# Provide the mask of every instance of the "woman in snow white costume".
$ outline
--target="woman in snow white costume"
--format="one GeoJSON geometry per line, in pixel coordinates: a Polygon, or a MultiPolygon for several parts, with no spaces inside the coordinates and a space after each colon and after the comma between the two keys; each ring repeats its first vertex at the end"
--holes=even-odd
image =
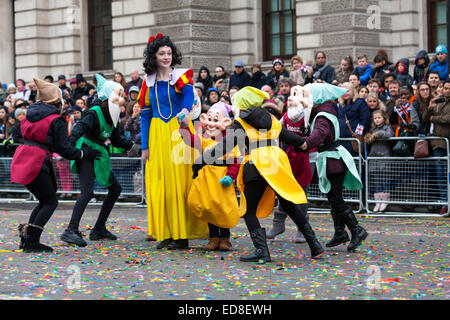
{"type": "MultiPolygon", "coordinates": [[[[192,69],[181,69],[173,67],[181,62],[181,54],[168,36],[159,33],[156,37],[150,37],[145,53],[144,69],[147,75],[138,98],[141,107],[142,157],[145,162],[145,176],[148,216],[148,235],[153,235],[159,243],[156,248],[181,249],[186,249],[189,245],[188,239],[204,238],[208,237],[208,227],[206,222],[197,218],[188,212],[187,198],[192,182],[192,173],[191,166],[194,160],[194,154],[192,149],[185,145],[179,132],[179,124],[176,116],[185,108],[191,112],[191,119],[195,117],[192,113],[201,111],[193,108],[194,99],[193,74],[192,69]]],[[[189,125],[194,133],[193,124],[189,119],[189,125]]]]}

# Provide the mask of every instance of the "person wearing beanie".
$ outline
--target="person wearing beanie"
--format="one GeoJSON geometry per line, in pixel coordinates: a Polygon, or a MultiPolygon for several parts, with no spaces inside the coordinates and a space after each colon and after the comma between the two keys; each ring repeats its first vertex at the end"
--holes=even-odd
{"type": "Polygon", "coordinates": [[[19,107],[18,106],[14,113],[14,117],[16,120],[13,126],[9,129],[8,136],[12,141],[15,144],[23,144],[24,142],[21,131],[21,122],[24,117],[25,117],[26,113],[26,109],[19,107]]]}
{"type": "Polygon", "coordinates": [[[266,79],[266,84],[270,85],[274,91],[277,88],[279,80],[285,78],[289,78],[289,74],[287,70],[286,71],[284,67],[284,63],[283,59],[279,58],[275,58],[272,62],[272,68],[268,73],[266,79]]]}
{"type": "Polygon", "coordinates": [[[91,90],[95,90],[95,89],[91,84],[87,83],[86,79],[84,78],[82,74],[77,74],[76,77],[77,83],[77,87],[74,92],[74,98],[73,96],[74,101],[81,99],[85,96],[89,97],[91,92],[91,90]]]}
{"type": "Polygon", "coordinates": [[[447,48],[443,45],[439,45],[436,49],[436,62],[432,63],[428,72],[435,71],[439,72],[440,78],[442,82],[446,81],[448,78],[448,52],[447,48]]]}
{"type": "Polygon", "coordinates": [[[85,112],[84,116],[74,127],[71,132],[70,140],[72,144],[76,144],[77,149],[88,147],[97,151],[100,155],[95,159],[82,159],[71,162],[71,172],[79,175],[81,192],[74,207],[69,225],[61,236],[62,241],[82,247],[87,245],[79,229],[80,222],[87,205],[94,195],[93,188],[95,179],[99,185],[108,189],[108,193],[103,203],[96,223],[89,236],[90,241],[96,241],[104,239],[117,240],[116,236],[106,229],[106,224],[112,209],[121,192],[121,187],[114,175],[111,168],[111,159],[104,142],[109,139],[113,146],[127,150],[132,149],[133,143],[119,134],[118,124],[120,113],[120,105],[124,105],[124,89],[120,84],[113,81],[108,81],[100,75],[96,73],[98,97],[94,107],[85,112]]]}
{"type": "Polygon", "coordinates": [[[294,177],[287,155],[278,145],[278,140],[298,148],[304,144],[304,138],[282,127],[279,121],[272,115],[261,107],[264,101],[270,98],[268,94],[253,87],[245,87],[236,93],[233,98],[237,116],[235,122],[221,142],[212,148],[205,151],[201,159],[196,159],[193,166],[194,178],[201,173],[201,169],[206,165],[214,164],[219,159],[230,152],[238,145],[241,153],[247,148],[248,152],[241,166],[237,180],[237,184],[241,194],[240,203],[240,210],[243,215],[255,249],[254,253],[240,257],[240,261],[247,262],[270,262],[271,260],[266,238],[266,230],[262,228],[258,220],[267,217],[272,213],[275,203],[276,196],[284,209],[304,235],[311,250],[311,254],[313,258],[320,256],[324,251],[306,217],[306,196],[303,190],[294,177]],[[259,134],[263,131],[264,135],[259,134]]]}
{"type": "Polygon", "coordinates": [[[211,77],[209,69],[205,66],[202,66],[199,71],[199,73],[196,82],[199,82],[203,84],[206,92],[211,88],[214,86],[213,78],[211,77]]]}
{"type": "Polygon", "coordinates": [[[58,204],[58,200],[56,196],[57,187],[52,162],[52,153],[56,152],[68,160],[93,159],[99,155],[97,151],[86,148],[80,150],[73,147],[68,138],[66,121],[60,116],[63,101],[61,90],[55,85],[36,78],[34,80],[38,89],[38,101],[30,106],[21,124],[24,141],[24,145],[19,146],[14,155],[11,165],[11,183],[21,183],[40,201],[31,213],[28,223],[18,225],[21,241],[20,248],[25,252],[53,252],[52,248],[40,243],[40,238],[45,226],[51,217],[58,204]]]}
{"type": "MultiPolygon", "coordinates": [[[[204,250],[211,251],[219,250],[223,251],[227,251],[231,250],[232,245],[230,241],[230,229],[237,225],[240,217],[238,203],[234,183],[238,174],[240,165],[238,163],[239,152],[236,147],[234,151],[226,155],[223,159],[227,165],[216,166],[212,165],[205,169],[193,182],[188,197],[188,206],[191,214],[208,222],[209,234],[209,243],[203,247],[204,250]],[[205,198],[205,194],[210,195],[205,198]]],[[[202,153],[217,144],[226,134],[228,129],[233,123],[234,115],[232,111],[232,107],[222,102],[219,102],[212,105],[208,112],[200,115],[201,130],[199,134],[194,135],[188,125],[187,118],[188,110],[183,110],[177,116],[180,127],[179,131],[185,143],[190,147],[194,148],[202,153]]]]}

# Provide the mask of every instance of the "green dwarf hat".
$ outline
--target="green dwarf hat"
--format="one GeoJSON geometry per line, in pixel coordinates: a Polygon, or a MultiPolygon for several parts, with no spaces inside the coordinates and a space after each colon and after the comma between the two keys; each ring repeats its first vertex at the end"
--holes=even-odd
{"type": "Polygon", "coordinates": [[[344,95],[348,90],[344,88],[339,87],[326,83],[311,83],[307,85],[306,84],[305,88],[309,87],[312,95],[312,99],[315,104],[322,104],[325,102],[335,100],[344,95]]]}
{"type": "Polygon", "coordinates": [[[109,99],[115,87],[116,87],[121,84],[116,82],[108,80],[107,80],[99,74],[95,74],[97,82],[97,88],[98,98],[102,101],[109,99]]]}

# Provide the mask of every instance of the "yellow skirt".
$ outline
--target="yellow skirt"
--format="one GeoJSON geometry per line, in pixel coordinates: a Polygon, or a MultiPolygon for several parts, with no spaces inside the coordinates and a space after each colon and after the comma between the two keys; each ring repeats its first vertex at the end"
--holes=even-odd
{"type": "Polygon", "coordinates": [[[244,163],[241,165],[237,181],[237,186],[241,193],[240,204],[240,215],[244,216],[247,210],[246,200],[244,195],[245,185],[243,181],[243,171],[245,164],[251,160],[260,174],[266,181],[269,185],[266,189],[257,207],[257,217],[261,219],[265,218],[271,214],[273,210],[275,202],[275,192],[283,198],[296,204],[300,204],[307,203],[307,199],[303,190],[296,180],[292,172],[289,160],[285,152],[278,147],[271,146],[267,147],[263,147],[252,150],[251,154],[245,158],[244,163]]]}
{"type": "Polygon", "coordinates": [[[239,223],[239,208],[236,193],[233,185],[227,187],[220,184],[219,182],[226,174],[227,170],[227,166],[217,166],[207,165],[200,170],[196,179],[194,179],[188,198],[189,211],[198,218],[206,221],[216,226],[223,228],[233,228],[239,223]]]}
{"type": "Polygon", "coordinates": [[[151,123],[149,135],[149,159],[145,167],[145,176],[148,218],[148,234],[153,236],[159,241],[171,238],[175,240],[182,239],[188,239],[207,238],[209,233],[208,226],[206,222],[189,213],[187,202],[187,198],[192,182],[192,166],[194,158],[194,153],[193,149],[185,145],[179,133],[179,125],[177,119],[173,118],[170,122],[166,123],[160,119],[154,118],[151,123]]]}

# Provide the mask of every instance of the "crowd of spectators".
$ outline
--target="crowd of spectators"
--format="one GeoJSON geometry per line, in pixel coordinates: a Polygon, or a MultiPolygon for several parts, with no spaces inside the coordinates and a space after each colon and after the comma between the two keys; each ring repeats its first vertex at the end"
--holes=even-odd
{"type": "MultiPolygon", "coordinates": [[[[376,131],[377,125],[374,121],[374,114],[386,120],[382,124],[392,129],[392,137],[411,136],[436,136],[450,139],[450,84],[448,72],[448,52],[446,46],[440,45],[436,48],[435,57],[432,62],[429,54],[423,50],[417,53],[412,72],[410,74],[410,61],[406,58],[399,59],[396,63],[391,62],[385,50],[380,50],[372,60],[366,55],[360,54],[355,61],[351,56],[343,57],[337,69],[328,64],[326,53],[319,50],[315,55],[315,61],[306,62],[299,56],[292,57],[288,68],[282,58],[275,58],[269,71],[264,73],[260,64],[255,64],[247,71],[242,61],[234,61],[234,71],[228,73],[223,66],[216,66],[213,76],[207,66],[202,66],[194,80],[194,86],[202,105],[202,111],[206,112],[215,102],[222,101],[230,105],[235,93],[245,86],[253,86],[268,93],[271,98],[263,104],[275,117],[280,118],[285,111],[292,86],[318,82],[324,82],[349,89],[348,93],[335,103],[340,124],[340,131],[342,139],[360,135],[366,143],[366,155],[373,156],[395,155],[395,150],[376,147],[371,148],[377,138],[376,131]],[[382,150],[380,155],[376,150],[382,150]]],[[[34,82],[26,83],[20,78],[10,85],[0,85],[0,157],[12,157],[14,150],[14,146],[23,142],[20,130],[20,121],[25,115],[27,106],[35,102],[37,93],[34,82]]],[[[63,113],[67,120],[69,133],[75,124],[96,99],[96,89],[95,76],[90,84],[81,74],[67,81],[65,75],[59,75],[57,81],[66,101],[63,113]]],[[[140,109],[137,104],[137,97],[143,81],[138,70],[132,70],[129,75],[131,81],[127,82],[121,72],[115,72],[113,79],[124,87],[128,103],[122,107],[119,127],[123,135],[137,143],[140,141],[140,109]]],[[[431,144],[431,156],[448,157],[445,142],[435,139],[431,144]]],[[[111,149],[111,153],[117,156],[140,157],[140,150],[132,150],[126,154],[123,150],[111,149]]],[[[357,155],[350,142],[343,144],[353,155],[357,155]]],[[[440,186],[443,200],[445,190],[448,186],[440,186]]],[[[45,81],[54,82],[53,76],[46,76],[45,81]]],[[[440,172],[445,176],[444,168],[439,168],[440,172]]]]}

